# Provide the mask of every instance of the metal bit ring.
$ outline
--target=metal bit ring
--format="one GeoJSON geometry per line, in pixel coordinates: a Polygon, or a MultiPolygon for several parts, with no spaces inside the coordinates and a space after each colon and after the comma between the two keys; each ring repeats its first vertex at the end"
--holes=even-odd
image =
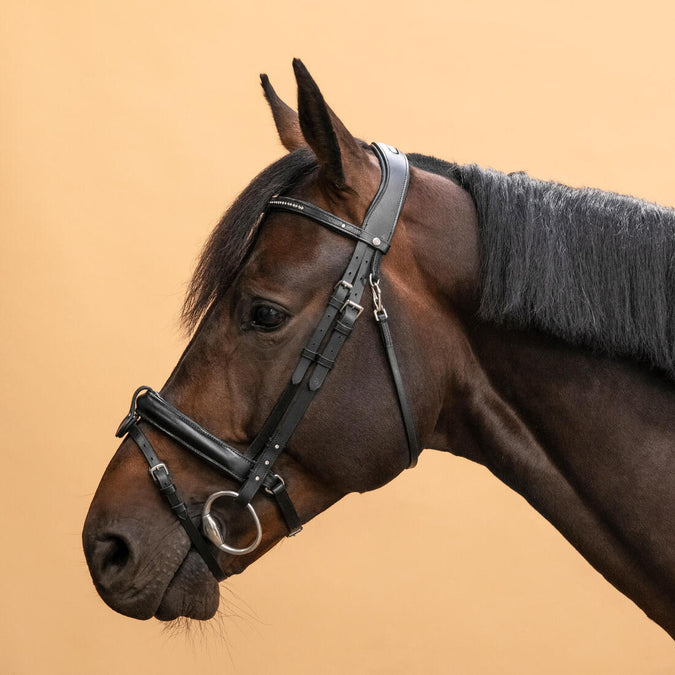
{"type": "Polygon", "coordinates": [[[232,491],[220,491],[214,493],[209,497],[204,505],[202,513],[202,526],[204,534],[215,546],[224,551],[233,555],[244,555],[253,551],[260,544],[262,537],[262,529],[260,521],[253,506],[249,503],[246,507],[252,517],[256,527],[256,536],[254,541],[248,546],[244,548],[234,548],[225,543],[222,533],[214,517],[210,515],[211,506],[215,500],[224,497],[230,497],[234,499],[238,497],[239,493],[232,491]]]}

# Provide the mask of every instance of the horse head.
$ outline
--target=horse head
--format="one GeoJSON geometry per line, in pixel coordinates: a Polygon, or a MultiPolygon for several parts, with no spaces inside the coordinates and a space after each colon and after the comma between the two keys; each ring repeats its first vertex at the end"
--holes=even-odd
{"type": "Polygon", "coordinates": [[[364,242],[368,214],[383,193],[387,163],[374,148],[356,139],[332,111],[301,61],[293,62],[298,88],[298,113],[281,101],[265,76],[260,78],[282,142],[289,153],[258,175],[241,194],[213,232],[194,275],[183,313],[194,334],[161,392],[141,394],[120,433],[129,432],[105,472],[87,515],[83,536],[86,557],[97,591],[113,609],[136,618],[211,618],[218,606],[217,578],[241,572],[289,533],[289,518],[302,525],[352,491],[363,492],[383,486],[411,464],[421,448],[433,446],[445,435],[448,415],[456,401],[470,353],[461,329],[460,312],[474,306],[477,269],[475,218],[470,198],[449,180],[413,168],[405,178],[391,243],[376,237],[364,242]],[[160,492],[192,526],[208,501],[203,544],[211,552],[201,555],[160,492]],[[197,429],[198,444],[211,444],[225,459],[225,469],[202,454],[186,451],[185,437],[197,429]],[[452,227],[455,235],[452,249],[438,251],[438,231],[452,227]],[[290,432],[276,453],[270,418],[290,432]],[[169,471],[171,478],[157,490],[152,478],[169,471]],[[366,290],[361,298],[350,295],[359,282],[366,290]],[[389,338],[378,323],[390,316],[389,338]],[[231,461],[247,469],[239,481],[231,461]],[[317,209],[314,220],[298,209],[317,209]],[[339,359],[328,348],[332,339],[338,347],[339,359]],[[278,490],[287,503],[271,498],[278,490]],[[305,404],[288,403],[305,395],[305,404]],[[343,275],[352,265],[351,283],[343,275]],[[361,248],[369,264],[357,258],[361,248]],[[255,455],[249,449],[261,438],[255,455]],[[323,324],[326,334],[316,337],[323,324]]]}

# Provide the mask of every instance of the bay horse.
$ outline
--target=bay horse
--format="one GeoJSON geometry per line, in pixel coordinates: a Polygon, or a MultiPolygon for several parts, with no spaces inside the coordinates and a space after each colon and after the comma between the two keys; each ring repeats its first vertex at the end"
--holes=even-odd
{"type": "Polygon", "coordinates": [[[211,235],[194,274],[182,312],[193,337],[160,393],[141,387],[117,434],[124,438],[99,484],[83,528],[84,550],[93,581],[103,600],[116,611],[138,619],[211,618],[219,604],[218,581],[241,571],[281,540],[350,492],[376,490],[413,464],[421,448],[436,448],[481,463],[546,517],[604,577],[675,638],[675,310],[675,211],[634,198],[451,163],[356,140],[330,108],[302,62],[294,61],[299,111],[283,103],[264,74],[261,79],[286,155],[260,173],[235,201],[211,235]]]}

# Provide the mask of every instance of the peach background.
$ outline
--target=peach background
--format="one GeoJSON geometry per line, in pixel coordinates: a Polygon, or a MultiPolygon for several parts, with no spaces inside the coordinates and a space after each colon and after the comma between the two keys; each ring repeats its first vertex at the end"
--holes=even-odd
{"type": "Polygon", "coordinates": [[[675,673],[675,653],[669,637],[599,576],[544,520],[485,470],[450,456],[426,451],[418,468],[376,493],[347,498],[222,589],[226,608],[219,623],[166,632],[157,621],[142,623],[114,614],[96,597],[80,547],[81,525],[93,492],[116,445],[112,433],[137,383],[162,384],[185,343],[176,323],[183,291],[201,244],[225,207],[255,173],[282,153],[256,79],[266,70],[285,99],[294,101],[291,57],[303,57],[331,104],[356,134],[403,148],[568,182],[625,192],[675,205],[675,99],[671,3],[608,1],[414,2],[341,0],[338,10],[320,2],[163,2],[3,1],[0,8],[2,275],[1,422],[3,551],[0,564],[0,671],[8,673],[427,673],[675,673]]]}

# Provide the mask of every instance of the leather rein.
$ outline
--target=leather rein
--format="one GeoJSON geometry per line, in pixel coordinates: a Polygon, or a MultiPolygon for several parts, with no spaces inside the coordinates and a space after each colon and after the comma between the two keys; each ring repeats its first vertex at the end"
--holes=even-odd
{"type": "Polygon", "coordinates": [[[269,200],[264,215],[272,210],[291,212],[306,217],[338,234],[357,240],[350,262],[333,291],[323,315],[302,352],[290,379],[260,431],[244,454],[226,442],[216,437],[168,403],[150,387],[140,387],[133,395],[130,411],[117,429],[116,436],[121,438],[128,434],[138,446],[149,465],[150,475],[212,573],[220,581],[226,577],[210,548],[206,538],[218,548],[233,555],[243,555],[255,550],[262,538],[262,526],[251,502],[260,490],[275,500],[291,537],[301,531],[302,525],[282,478],[272,468],[336,361],[338,355],[363,310],[361,298],[368,285],[372,293],[374,316],[391,371],[407,439],[410,468],[417,463],[419,448],[414,422],[399,368],[380,287],[380,267],[382,258],[389,248],[408,189],[409,167],[406,155],[387,145],[375,142],[372,146],[381,166],[381,181],[377,192],[367,211],[362,226],[358,227],[310,203],[294,198],[276,195],[269,200]],[[146,422],[240,485],[238,492],[227,490],[213,493],[205,502],[202,513],[202,534],[192,520],[186,505],[179,496],[168,468],[157,456],[139,425],[141,421],[146,422]],[[210,512],[213,502],[222,498],[232,499],[248,511],[255,525],[256,533],[254,540],[242,549],[227,545],[222,529],[210,512]]]}

